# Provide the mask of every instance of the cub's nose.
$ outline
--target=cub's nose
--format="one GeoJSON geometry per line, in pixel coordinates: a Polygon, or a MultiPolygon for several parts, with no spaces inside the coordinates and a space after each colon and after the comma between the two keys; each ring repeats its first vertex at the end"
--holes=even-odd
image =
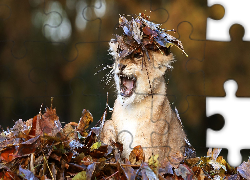
{"type": "Polygon", "coordinates": [[[126,65],[120,63],[118,64],[118,68],[121,72],[122,71],[125,69],[126,65]]]}

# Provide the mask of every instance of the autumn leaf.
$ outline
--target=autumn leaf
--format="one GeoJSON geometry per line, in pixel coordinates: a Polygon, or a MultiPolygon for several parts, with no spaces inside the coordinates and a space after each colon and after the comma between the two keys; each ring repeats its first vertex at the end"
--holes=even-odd
{"type": "Polygon", "coordinates": [[[72,140],[76,138],[77,136],[77,134],[73,128],[70,123],[69,123],[65,125],[63,129],[63,132],[69,140],[72,140]]]}
{"type": "Polygon", "coordinates": [[[93,117],[92,115],[88,110],[84,109],[83,109],[81,118],[80,118],[77,128],[78,131],[82,132],[86,130],[93,121],[93,117]]]}
{"type": "Polygon", "coordinates": [[[166,50],[170,48],[168,47],[174,46],[178,47],[186,56],[188,56],[185,52],[182,44],[181,41],[174,37],[168,34],[162,29],[160,28],[160,24],[156,24],[150,21],[149,22],[149,17],[144,14],[139,14],[136,18],[132,18],[129,22],[124,16],[120,16],[119,21],[119,27],[123,28],[124,35],[120,36],[116,35],[116,40],[114,40],[118,43],[118,47],[113,54],[115,54],[119,53],[119,58],[123,58],[129,55],[138,50],[142,51],[143,50],[146,54],[147,56],[147,48],[150,49],[164,49],[166,50]]]}
{"type": "Polygon", "coordinates": [[[93,164],[88,165],[86,172],[87,179],[91,179],[92,176],[94,172],[96,167],[96,163],[91,163],[93,164]]]}
{"type": "Polygon", "coordinates": [[[86,172],[87,171],[84,171],[80,172],[71,179],[73,180],[86,180],[87,179],[86,172]]]}
{"type": "Polygon", "coordinates": [[[93,161],[92,157],[88,155],[88,156],[83,157],[81,161],[82,163],[83,161],[83,164],[87,166],[93,163],[93,161]]]}
{"type": "Polygon", "coordinates": [[[46,108],[46,109],[45,113],[41,116],[40,123],[40,128],[41,128],[43,133],[50,134],[50,132],[52,136],[55,136],[61,129],[61,124],[59,120],[59,118],[56,113],[56,109],[54,108],[46,108]]]}
{"type": "Polygon", "coordinates": [[[30,139],[20,144],[18,150],[18,156],[22,156],[30,154],[36,151],[36,150],[40,145],[40,136],[36,136],[36,137],[30,139]]]}
{"type": "Polygon", "coordinates": [[[97,142],[95,143],[90,147],[90,151],[92,151],[99,148],[101,146],[101,142],[97,142]]]}
{"type": "Polygon", "coordinates": [[[158,161],[159,155],[157,154],[155,155],[153,155],[149,158],[148,163],[151,168],[155,171],[157,171],[157,170],[159,166],[159,159],[158,161]]]}
{"type": "Polygon", "coordinates": [[[131,163],[132,164],[141,164],[144,160],[145,162],[145,158],[142,147],[140,146],[142,145],[137,145],[139,146],[135,146],[131,152],[129,156],[129,160],[131,163]]]}
{"type": "Polygon", "coordinates": [[[192,168],[194,176],[198,178],[198,180],[204,180],[206,176],[205,175],[201,167],[198,167],[196,166],[192,168]]]}
{"type": "Polygon", "coordinates": [[[179,167],[174,170],[177,176],[180,176],[184,179],[192,179],[193,173],[191,169],[186,165],[181,164],[178,166],[179,167]]]}
{"type": "Polygon", "coordinates": [[[211,159],[216,160],[220,153],[222,149],[220,148],[213,148],[215,149],[209,148],[207,154],[207,156],[213,158],[211,159]]]}
{"type": "Polygon", "coordinates": [[[157,180],[158,180],[158,178],[154,171],[148,166],[145,164],[144,163],[142,170],[142,179],[157,180]]]}
{"type": "Polygon", "coordinates": [[[19,167],[19,175],[21,175],[26,179],[38,180],[37,176],[36,178],[35,175],[32,173],[34,172],[29,171],[31,170],[23,169],[20,165],[19,167]]]}
{"type": "Polygon", "coordinates": [[[248,159],[248,162],[243,162],[237,169],[237,170],[240,174],[241,176],[247,179],[250,179],[250,159],[248,159]]]}
{"type": "Polygon", "coordinates": [[[8,162],[10,162],[17,157],[16,156],[16,155],[18,151],[18,148],[15,146],[11,146],[9,147],[8,147],[0,152],[0,156],[1,160],[8,162]]]}
{"type": "Polygon", "coordinates": [[[44,114],[41,113],[41,112],[37,115],[33,117],[32,122],[32,126],[30,132],[29,130],[29,135],[33,136],[42,135],[46,134],[49,135],[55,136],[61,129],[61,122],[60,124],[59,118],[56,113],[56,109],[48,108],[47,107],[44,114]]]}
{"type": "Polygon", "coordinates": [[[220,170],[221,168],[225,170],[226,172],[226,167],[222,164],[221,163],[214,160],[208,160],[208,162],[211,166],[212,164],[212,167],[216,170],[220,170]]]}

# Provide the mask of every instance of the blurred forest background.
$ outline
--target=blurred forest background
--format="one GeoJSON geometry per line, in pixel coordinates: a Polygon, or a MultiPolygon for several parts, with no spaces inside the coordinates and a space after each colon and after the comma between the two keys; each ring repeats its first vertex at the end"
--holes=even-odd
{"type": "MultiPolygon", "coordinates": [[[[107,92],[109,92],[109,104],[112,108],[116,96],[112,82],[106,85],[100,81],[109,72],[109,68],[95,75],[93,75],[107,64],[112,64],[112,60],[108,53],[108,42],[116,34],[122,34],[121,30],[116,28],[118,24],[119,14],[125,14],[132,15],[145,12],[151,16],[152,21],[162,24],[162,28],[175,29],[176,33],[168,32],[181,40],[188,57],[175,47],[171,48],[177,61],[173,64],[174,70],[166,74],[166,79],[169,83],[167,92],[173,107],[177,107],[181,118],[190,141],[197,151],[198,155],[206,155],[206,130],[209,126],[214,129],[220,129],[224,124],[222,116],[218,115],[206,118],[206,96],[225,96],[223,84],[233,73],[239,76],[239,81],[244,82],[244,78],[250,76],[246,68],[250,64],[244,61],[240,66],[234,63],[235,59],[239,59],[239,53],[235,51],[235,47],[228,43],[218,42],[214,44],[206,41],[206,21],[209,16],[215,19],[223,18],[224,10],[221,6],[207,7],[207,2],[198,0],[87,0],[59,0],[55,1],[29,0],[25,1],[9,0],[1,0],[0,5],[0,125],[4,128],[13,126],[15,121],[19,119],[27,120],[35,116],[43,103],[43,109],[51,106],[51,97],[54,97],[53,105],[56,109],[61,122],[79,121],[83,109],[88,109],[92,114],[95,121],[93,125],[100,119],[105,109],[107,92]],[[233,70],[229,62],[233,63],[233,70]]],[[[230,29],[231,36],[240,39],[244,34],[244,29],[237,25],[230,29]]],[[[248,52],[249,46],[242,44],[238,48],[243,59],[248,52]]],[[[237,95],[250,96],[249,85],[245,86],[237,95]]]]}

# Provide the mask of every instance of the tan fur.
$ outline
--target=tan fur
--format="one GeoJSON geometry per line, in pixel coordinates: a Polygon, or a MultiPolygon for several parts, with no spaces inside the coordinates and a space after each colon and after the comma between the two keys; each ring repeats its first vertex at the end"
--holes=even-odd
{"type": "Polygon", "coordinates": [[[114,75],[117,91],[117,98],[114,105],[114,109],[111,120],[105,122],[101,136],[102,143],[110,144],[111,140],[116,142],[117,141],[123,144],[123,151],[122,156],[128,159],[132,148],[138,145],[142,145],[146,162],[152,154],[158,154],[160,160],[166,159],[173,164],[178,164],[183,158],[185,147],[185,140],[186,136],[182,128],[181,123],[171,108],[166,93],[166,84],[164,78],[165,71],[172,66],[169,65],[173,60],[172,52],[167,56],[160,51],[148,51],[150,58],[149,60],[144,53],[144,57],[136,59],[131,56],[130,58],[119,59],[116,54],[112,54],[115,59],[114,67],[114,75]],[[124,97],[120,95],[120,90],[119,73],[121,73],[121,64],[126,66],[122,71],[122,73],[128,76],[137,76],[136,87],[131,97],[124,97]]]}

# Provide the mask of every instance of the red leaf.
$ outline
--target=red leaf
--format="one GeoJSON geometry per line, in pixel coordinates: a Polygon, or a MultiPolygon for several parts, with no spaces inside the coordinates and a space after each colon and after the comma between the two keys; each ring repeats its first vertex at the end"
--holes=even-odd
{"type": "Polygon", "coordinates": [[[16,158],[17,149],[16,146],[12,146],[10,147],[9,147],[1,151],[1,160],[8,162],[9,162],[16,158]]]}

